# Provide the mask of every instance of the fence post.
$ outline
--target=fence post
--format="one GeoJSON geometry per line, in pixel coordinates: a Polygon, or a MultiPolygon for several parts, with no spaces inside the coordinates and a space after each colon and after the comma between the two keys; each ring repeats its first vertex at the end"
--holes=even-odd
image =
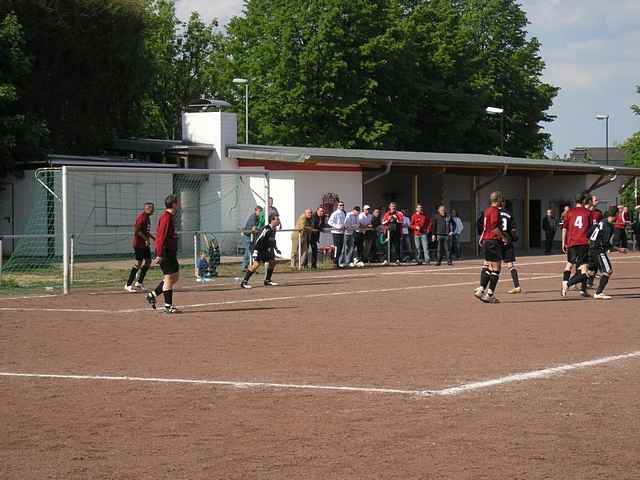
{"type": "Polygon", "coordinates": [[[198,259],[197,242],[197,238],[198,234],[197,232],[193,234],[193,243],[194,263],[194,269],[195,277],[198,278],[198,259]]]}
{"type": "Polygon", "coordinates": [[[75,246],[75,235],[72,234],[70,237],[70,277],[69,281],[70,285],[73,285],[74,281],[74,268],[75,246]]]}
{"type": "Polygon", "coordinates": [[[0,239],[0,286],[2,283],[2,277],[3,259],[3,240],[1,236],[0,239]]]}
{"type": "Polygon", "coordinates": [[[299,232],[298,237],[298,250],[297,254],[298,258],[298,270],[302,270],[301,257],[302,259],[301,248],[301,240],[302,232],[299,232]]]}
{"type": "Polygon", "coordinates": [[[68,295],[69,291],[69,236],[68,213],[68,177],[67,166],[62,166],[62,212],[63,234],[63,246],[62,244],[63,252],[63,293],[68,295]]]}
{"type": "Polygon", "coordinates": [[[386,234],[387,238],[387,261],[390,265],[391,261],[391,253],[390,234],[390,230],[387,230],[386,234]]]}

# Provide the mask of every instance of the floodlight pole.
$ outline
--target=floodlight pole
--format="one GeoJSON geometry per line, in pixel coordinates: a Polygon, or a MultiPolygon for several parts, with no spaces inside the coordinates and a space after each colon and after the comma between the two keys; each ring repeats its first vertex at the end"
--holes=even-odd
{"type": "Polygon", "coordinates": [[[597,121],[598,120],[605,120],[605,132],[606,146],[605,150],[606,160],[606,165],[609,165],[609,115],[607,114],[601,114],[596,116],[597,121]]]}
{"type": "Polygon", "coordinates": [[[249,145],[249,86],[248,81],[245,85],[245,144],[249,145]]]}

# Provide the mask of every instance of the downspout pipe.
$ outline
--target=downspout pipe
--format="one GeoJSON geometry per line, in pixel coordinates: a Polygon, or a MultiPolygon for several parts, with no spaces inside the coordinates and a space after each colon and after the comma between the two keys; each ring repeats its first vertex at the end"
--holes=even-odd
{"type": "Polygon", "coordinates": [[[367,185],[389,174],[390,173],[393,162],[391,161],[387,161],[386,163],[385,170],[382,172],[368,179],[363,182],[364,185],[367,185]]]}

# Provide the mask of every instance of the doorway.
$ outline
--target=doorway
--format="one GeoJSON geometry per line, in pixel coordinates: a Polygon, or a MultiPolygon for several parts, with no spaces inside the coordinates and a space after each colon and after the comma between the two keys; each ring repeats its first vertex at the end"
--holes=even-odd
{"type": "Polygon", "coordinates": [[[541,200],[530,199],[529,202],[529,244],[531,248],[541,248],[541,224],[542,220],[541,205],[541,200]]]}
{"type": "MultiPolygon", "coordinates": [[[[8,235],[14,235],[14,185],[11,183],[0,183],[0,237],[8,235]]],[[[4,239],[2,243],[2,256],[9,256],[13,250],[13,239],[4,239]]]]}

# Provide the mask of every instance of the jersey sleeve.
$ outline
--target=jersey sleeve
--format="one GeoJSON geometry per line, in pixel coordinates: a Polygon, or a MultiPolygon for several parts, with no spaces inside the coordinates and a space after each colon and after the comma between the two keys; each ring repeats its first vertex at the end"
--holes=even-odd
{"type": "Polygon", "coordinates": [[[156,234],[156,240],[155,244],[156,248],[156,255],[159,256],[163,255],[164,248],[166,244],[169,227],[170,217],[166,214],[162,214],[159,219],[158,222],[156,234]]]}

